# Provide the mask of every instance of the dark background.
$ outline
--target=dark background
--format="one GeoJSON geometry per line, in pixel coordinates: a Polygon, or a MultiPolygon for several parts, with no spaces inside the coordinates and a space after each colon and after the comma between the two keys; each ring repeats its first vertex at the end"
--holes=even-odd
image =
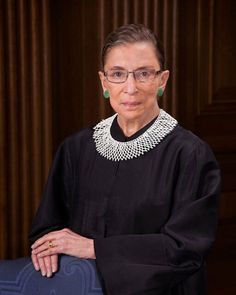
{"type": "Polygon", "coordinates": [[[60,142],[67,136],[110,115],[111,111],[108,101],[103,99],[97,72],[100,68],[100,53],[104,38],[109,32],[118,26],[127,23],[143,23],[153,29],[162,41],[166,50],[167,62],[166,68],[170,69],[171,75],[166,92],[160,103],[162,107],[176,117],[185,128],[190,129],[210,144],[221,166],[223,182],[219,216],[219,228],[216,242],[208,258],[208,283],[210,295],[236,295],[235,269],[236,265],[236,124],[236,77],[235,73],[236,63],[236,1],[232,0],[93,0],[0,0],[0,259],[6,259],[29,255],[29,247],[27,239],[29,228],[37,207],[55,150],[60,142]]]}

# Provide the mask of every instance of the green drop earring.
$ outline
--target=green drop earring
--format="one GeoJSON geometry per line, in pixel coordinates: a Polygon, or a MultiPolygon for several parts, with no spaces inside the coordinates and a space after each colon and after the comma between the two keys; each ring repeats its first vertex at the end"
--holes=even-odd
{"type": "Polygon", "coordinates": [[[106,89],[103,93],[104,98],[108,99],[110,97],[108,89],[107,91],[106,89]]]}
{"type": "Polygon", "coordinates": [[[164,91],[162,88],[159,88],[157,92],[157,96],[161,97],[163,95],[164,91]]]}

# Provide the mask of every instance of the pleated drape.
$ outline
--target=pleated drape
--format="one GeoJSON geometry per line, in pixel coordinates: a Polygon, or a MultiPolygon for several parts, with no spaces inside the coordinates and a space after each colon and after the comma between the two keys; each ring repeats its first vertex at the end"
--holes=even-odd
{"type": "Polygon", "coordinates": [[[50,58],[49,21],[49,14],[48,1],[22,0],[15,1],[11,0],[1,1],[0,32],[0,229],[0,257],[4,258],[21,256],[28,254],[28,244],[27,239],[30,222],[38,204],[52,156],[52,106],[50,58]]]}

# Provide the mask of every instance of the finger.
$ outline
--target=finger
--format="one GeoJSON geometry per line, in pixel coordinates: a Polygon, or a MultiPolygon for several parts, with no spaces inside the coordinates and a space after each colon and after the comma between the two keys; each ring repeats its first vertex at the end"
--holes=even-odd
{"type": "Polygon", "coordinates": [[[39,271],[40,269],[40,268],[37,256],[34,254],[31,255],[32,262],[36,271],[39,271]]]}
{"type": "MultiPolygon", "coordinates": [[[[60,248],[58,244],[55,244],[60,241],[55,241],[57,242],[53,242],[51,246],[49,247],[45,245],[43,245],[40,247],[32,251],[32,253],[38,255],[36,256],[42,258],[44,257],[53,255],[58,254],[60,254],[61,246],[60,248]]],[[[47,244],[49,243],[44,243],[47,244]]]]}
{"type": "Polygon", "coordinates": [[[48,249],[49,247],[49,242],[45,242],[45,243],[41,245],[36,248],[32,249],[32,254],[35,254],[36,255],[48,249]]]}
{"type": "Polygon", "coordinates": [[[40,243],[42,242],[38,243],[40,242],[35,242],[35,243],[31,245],[31,249],[34,250],[38,248],[39,247],[45,243],[40,243]]]}
{"type": "Polygon", "coordinates": [[[34,249],[42,245],[47,242],[48,242],[54,238],[55,234],[55,232],[50,232],[50,233],[43,236],[37,240],[36,240],[34,244],[32,244],[31,248],[34,249]]]}
{"type": "Polygon", "coordinates": [[[40,246],[44,243],[45,243],[45,240],[47,239],[43,238],[38,239],[40,240],[35,241],[35,243],[31,245],[31,249],[35,249],[40,246]]]}
{"type": "Polygon", "coordinates": [[[37,254],[37,257],[43,258],[49,256],[61,254],[63,254],[61,253],[68,254],[66,253],[62,250],[63,248],[55,246],[55,247],[47,249],[47,250],[40,252],[37,254]]]}
{"type": "Polygon", "coordinates": [[[46,268],[44,261],[44,258],[37,257],[38,259],[38,261],[40,269],[42,276],[46,276],[47,271],[46,268]]]}
{"type": "Polygon", "coordinates": [[[48,278],[52,276],[52,268],[51,257],[49,256],[47,256],[42,259],[44,259],[44,263],[46,268],[46,274],[48,278]]]}
{"type": "Polygon", "coordinates": [[[56,239],[58,235],[60,238],[60,236],[64,231],[65,230],[60,230],[58,231],[54,231],[47,234],[46,234],[37,240],[36,240],[34,244],[32,244],[31,248],[34,249],[38,247],[47,242],[51,242],[49,241],[56,239]]]}
{"type": "Polygon", "coordinates": [[[53,273],[57,272],[58,268],[58,255],[52,255],[51,258],[52,271],[53,273]]]}

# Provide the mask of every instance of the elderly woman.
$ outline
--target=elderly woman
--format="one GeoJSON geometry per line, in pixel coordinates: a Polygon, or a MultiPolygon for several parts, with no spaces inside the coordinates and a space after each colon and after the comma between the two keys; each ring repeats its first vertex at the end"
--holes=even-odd
{"type": "Polygon", "coordinates": [[[97,269],[100,274],[105,294],[124,295],[128,294],[201,295],[205,294],[204,274],[204,259],[214,240],[217,224],[217,209],[220,180],[219,168],[211,151],[205,143],[190,132],[181,127],[175,119],[159,107],[157,96],[163,95],[169,76],[169,71],[165,70],[163,48],[155,35],[144,26],[131,24],[120,27],[107,37],[102,54],[103,70],[98,73],[105,96],[109,101],[116,114],[98,123],[95,127],[85,129],[65,140],[60,146],[56,154],[41,203],[31,229],[30,238],[32,242],[32,259],[35,269],[41,271],[42,275],[50,277],[58,268],[58,255],[65,254],[87,259],[96,259],[97,269]]]}

